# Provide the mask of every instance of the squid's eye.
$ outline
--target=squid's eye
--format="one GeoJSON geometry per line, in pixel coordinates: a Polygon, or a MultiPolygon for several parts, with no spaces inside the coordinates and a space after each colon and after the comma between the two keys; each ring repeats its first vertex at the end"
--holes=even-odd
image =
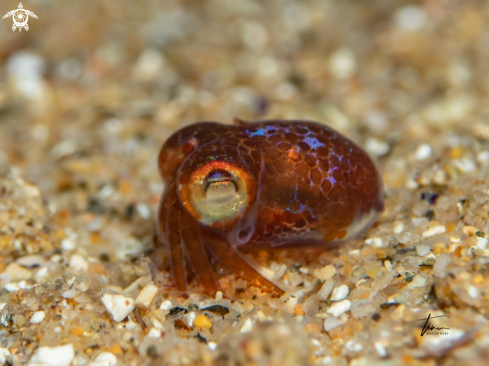
{"type": "Polygon", "coordinates": [[[253,193],[255,189],[255,182],[246,171],[234,166],[227,164],[221,162],[219,165],[211,164],[203,166],[192,173],[187,184],[180,185],[180,197],[184,206],[194,218],[207,225],[217,222],[224,222],[240,216],[244,213],[250,202],[250,197],[253,193]]]}
{"type": "Polygon", "coordinates": [[[217,170],[212,172],[206,177],[205,182],[206,187],[205,190],[205,199],[208,204],[222,204],[226,202],[231,201],[235,199],[237,195],[237,186],[233,179],[231,174],[224,170],[217,170]]]}

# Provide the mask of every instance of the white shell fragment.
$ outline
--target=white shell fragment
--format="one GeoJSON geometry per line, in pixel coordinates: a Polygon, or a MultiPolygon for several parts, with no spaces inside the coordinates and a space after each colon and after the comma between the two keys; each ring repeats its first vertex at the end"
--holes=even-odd
{"type": "Polygon", "coordinates": [[[408,284],[408,287],[411,289],[418,287],[424,287],[426,284],[426,280],[423,276],[419,275],[416,275],[412,281],[408,284]]]}
{"type": "Polygon", "coordinates": [[[95,358],[94,362],[90,363],[90,366],[115,366],[117,362],[117,359],[115,355],[109,352],[102,352],[95,358]]]}
{"type": "Polygon", "coordinates": [[[317,295],[320,300],[322,301],[326,300],[329,296],[334,286],[334,284],[333,280],[330,279],[324,283],[317,295]]]}
{"type": "Polygon", "coordinates": [[[34,354],[31,359],[29,365],[40,364],[50,366],[69,366],[72,362],[74,358],[74,350],[72,344],[66,344],[66,345],[55,347],[39,347],[34,354]]]}
{"type": "Polygon", "coordinates": [[[148,308],[158,293],[158,289],[155,285],[151,284],[148,284],[142,289],[140,293],[136,299],[136,306],[146,309],[148,308]]]}
{"type": "Polygon", "coordinates": [[[14,282],[31,279],[32,274],[32,272],[16,263],[10,263],[5,269],[5,273],[9,275],[10,277],[10,281],[14,282]]]}
{"type": "Polygon", "coordinates": [[[424,160],[430,157],[432,153],[432,149],[430,145],[428,144],[422,144],[416,149],[415,154],[415,159],[419,161],[424,160]]]}
{"type": "Polygon", "coordinates": [[[436,226],[431,228],[427,230],[422,233],[422,238],[424,239],[433,236],[442,234],[446,232],[446,230],[445,226],[443,226],[439,225],[441,226],[436,226]]]}
{"type": "Polygon", "coordinates": [[[70,257],[69,266],[75,270],[87,271],[86,270],[88,269],[88,263],[81,255],[75,254],[70,257]]]}
{"type": "Polygon", "coordinates": [[[348,286],[344,285],[341,285],[333,290],[333,293],[331,299],[333,301],[339,301],[344,299],[348,296],[349,292],[349,290],[348,286]]]}
{"type": "Polygon", "coordinates": [[[151,328],[147,335],[147,337],[152,338],[159,339],[161,336],[161,332],[155,328],[153,328],[155,327],[151,328]]]}
{"type": "Polygon", "coordinates": [[[418,245],[416,248],[417,255],[420,256],[424,256],[429,254],[431,250],[430,249],[428,246],[422,245],[418,245]]]}
{"type": "Polygon", "coordinates": [[[118,322],[123,320],[125,317],[131,313],[135,306],[135,301],[131,298],[121,295],[113,295],[106,292],[102,297],[102,302],[105,306],[107,310],[112,316],[114,321],[118,322]]]}
{"type": "Polygon", "coordinates": [[[247,318],[240,330],[241,334],[242,333],[250,332],[252,328],[253,324],[251,318],[247,318]]]}
{"type": "Polygon", "coordinates": [[[326,281],[330,279],[336,274],[336,270],[334,266],[332,265],[328,265],[324,267],[323,267],[318,271],[317,276],[322,282],[326,281]]]}
{"type": "Polygon", "coordinates": [[[371,154],[375,156],[382,156],[386,155],[389,151],[390,149],[389,144],[383,141],[373,138],[368,138],[365,144],[365,149],[371,154]]]}
{"type": "Polygon", "coordinates": [[[43,311],[38,311],[34,313],[30,319],[30,323],[35,324],[37,324],[43,321],[45,317],[45,312],[43,311]]]}
{"type": "Polygon", "coordinates": [[[66,238],[67,239],[63,239],[61,243],[62,249],[67,250],[72,250],[76,248],[76,244],[73,240],[66,238]]]}
{"type": "Polygon", "coordinates": [[[160,308],[160,310],[169,310],[172,306],[172,305],[171,301],[167,300],[165,300],[165,301],[161,303],[160,308]]]}
{"type": "Polygon", "coordinates": [[[481,237],[477,237],[477,246],[478,248],[483,250],[487,247],[489,239],[481,237]]]}
{"type": "Polygon", "coordinates": [[[384,358],[385,357],[387,356],[387,353],[384,346],[379,342],[375,342],[374,345],[375,348],[380,357],[384,358]]]}
{"type": "Polygon", "coordinates": [[[10,358],[11,356],[11,355],[10,351],[6,348],[4,348],[0,347],[0,364],[2,364],[2,365],[6,363],[7,358],[10,358]]]}
{"type": "Polygon", "coordinates": [[[323,324],[324,329],[328,332],[332,329],[333,329],[339,326],[340,325],[340,321],[335,317],[328,316],[324,321],[323,324]]]}
{"type": "Polygon", "coordinates": [[[343,300],[333,304],[332,306],[328,308],[327,313],[331,314],[336,317],[337,317],[349,310],[350,310],[351,305],[351,301],[347,300],[343,300]]]}

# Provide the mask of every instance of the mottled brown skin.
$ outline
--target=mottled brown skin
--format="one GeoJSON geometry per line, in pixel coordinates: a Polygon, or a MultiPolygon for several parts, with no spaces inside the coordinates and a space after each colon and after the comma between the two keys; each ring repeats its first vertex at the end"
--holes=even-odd
{"type": "Polygon", "coordinates": [[[216,255],[224,265],[241,277],[273,292],[283,294],[282,288],[263,267],[239,252],[238,247],[267,248],[287,246],[295,248],[330,247],[359,235],[372,225],[383,208],[383,186],[381,177],[372,159],[356,143],[325,125],[308,121],[293,121],[275,120],[252,123],[236,120],[234,125],[225,125],[214,122],[202,122],[183,128],[171,136],[162,147],[158,160],[160,173],[166,186],[160,205],[158,223],[158,245],[167,245],[170,255],[170,262],[177,289],[182,292],[187,291],[186,258],[189,262],[206,293],[212,294],[218,289],[206,248],[216,255]],[[245,190],[237,188],[248,200],[244,209],[229,219],[206,221],[190,201],[193,187],[190,183],[211,177],[208,172],[216,168],[237,172],[235,176],[243,178],[245,190]]]}

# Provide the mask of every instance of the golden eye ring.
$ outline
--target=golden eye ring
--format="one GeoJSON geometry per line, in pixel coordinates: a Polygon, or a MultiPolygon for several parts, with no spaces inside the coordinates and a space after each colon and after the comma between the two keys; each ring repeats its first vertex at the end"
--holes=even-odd
{"type": "Polygon", "coordinates": [[[180,200],[183,206],[192,217],[203,225],[219,229],[226,229],[239,220],[248,210],[248,209],[255,200],[257,184],[255,179],[245,170],[238,166],[221,161],[212,161],[198,168],[189,174],[181,173],[178,186],[180,200]]]}

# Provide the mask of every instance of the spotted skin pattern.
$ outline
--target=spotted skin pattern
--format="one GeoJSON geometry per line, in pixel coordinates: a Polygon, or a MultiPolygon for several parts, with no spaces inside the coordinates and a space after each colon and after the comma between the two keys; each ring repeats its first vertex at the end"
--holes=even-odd
{"type": "Polygon", "coordinates": [[[383,186],[381,177],[372,159],[356,143],[325,125],[309,121],[271,120],[251,123],[236,119],[234,125],[226,125],[214,122],[202,122],[183,128],[171,136],[162,147],[158,160],[159,170],[166,187],[159,206],[157,245],[166,245],[170,254],[170,262],[176,287],[181,292],[187,292],[186,260],[190,264],[207,294],[214,294],[218,289],[208,253],[215,255],[223,265],[234,271],[239,276],[269,291],[282,295],[284,287],[273,279],[273,274],[250,258],[242,254],[238,248],[310,247],[329,248],[353,238],[371,227],[383,208],[383,186]],[[230,219],[205,222],[189,200],[192,193],[191,181],[199,178],[200,171],[208,171],[236,169],[236,176],[245,177],[246,208],[230,219]]]}

